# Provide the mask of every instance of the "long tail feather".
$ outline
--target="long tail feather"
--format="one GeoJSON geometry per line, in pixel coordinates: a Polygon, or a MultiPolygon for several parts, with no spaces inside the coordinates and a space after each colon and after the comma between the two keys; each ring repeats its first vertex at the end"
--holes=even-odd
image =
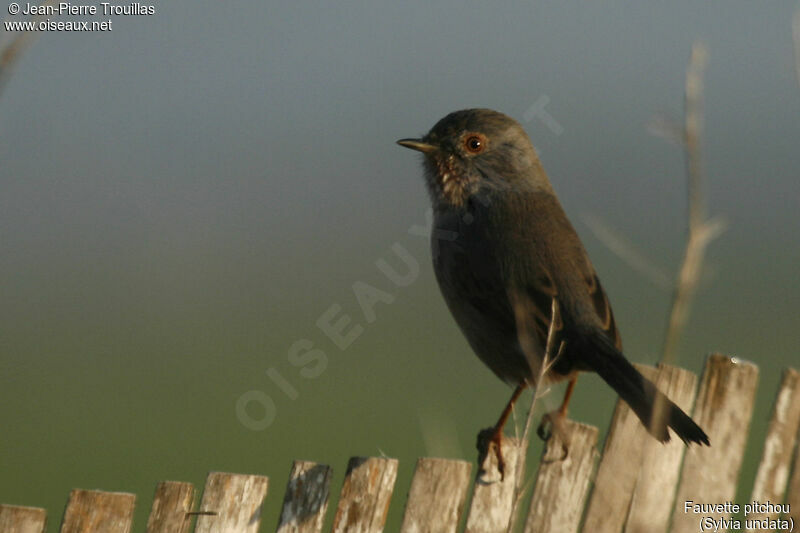
{"type": "Polygon", "coordinates": [[[570,336],[571,349],[580,351],[583,360],[609,384],[631,408],[651,434],[660,441],[665,442],[671,439],[667,427],[672,428],[676,435],[686,443],[696,443],[709,445],[708,436],[690,417],[660,391],[633,366],[613,344],[611,340],[599,330],[584,330],[570,336]],[[654,416],[653,407],[657,402],[664,411],[660,416],[654,416]]]}

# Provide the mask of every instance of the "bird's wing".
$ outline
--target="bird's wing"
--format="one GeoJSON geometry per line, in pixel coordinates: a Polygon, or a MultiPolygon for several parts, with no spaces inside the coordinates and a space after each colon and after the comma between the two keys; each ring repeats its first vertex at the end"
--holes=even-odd
{"type": "Polygon", "coordinates": [[[612,341],[618,350],[622,350],[621,337],[617,328],[610,303],[601,285],[598,277],[593,268],[589,265],[588,271],[585,276],[586,286],[595,310],[600,320],[601,327],[612,341]]]}
{"type": "MultiPolygon", "coordinates": [[[[534,278],[528,282],[523,290],[511,295],[511,300],[515,315],[518,329],[521,333],[524,328],[528,330],[523,332],[533,336],[543,351],[546,344],[553,317],[553,300],[557,299],[558,291],[551,275],[547,270],[539,268],[534,278]]],[[[553,326],[553,333],[557,336],[564,326],[558,313],[554,316],[556,320],[553,326]]]]}
{"type": "MultiPolygon", "coordinates": [[[[527,304],[525,310],[527,317],[528,328],[532,329],[541,346],[545,347],[552,317],[552,302],[554,298],[558,299],[558,289],[553,277],[548,269],[540,263],[533,274],[528,276],[525,283],[524,298],[527,304]]],[[[617,348],[621,350],[621,339],[609,301],[591,264],[587,257],[585,267],[582,275],[587,298],[598,318],[601,328],[617,348]]],[[[556,323],[554,327],[554,333],[557,337],[563,329],[563,323],[560,316],[556,316],[556,323]]],[[[520,300],[518,297],[514,303],[518,324],[519,318],[520,300]]]]}

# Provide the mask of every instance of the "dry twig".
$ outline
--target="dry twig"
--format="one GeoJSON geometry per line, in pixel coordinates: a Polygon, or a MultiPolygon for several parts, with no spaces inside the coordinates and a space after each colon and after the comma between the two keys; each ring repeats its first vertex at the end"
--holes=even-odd
{"type": "Polygon", "coordinates": [[[631,242],[623,235],[605,222],[601,218],[591,214],[584,214],[583,221],[596,237],[611,251],[631,268],[642,275],[659,288],[666,290],[673,288],[673,284],[668,275],[639,252],[631,242]]]}
{"type": "MultiPolygon", "coordinates": [[[[529,483],[523,483],[525,474],[526,460],[530,431],[532,424],[535,406],[538,399],[545,395],[546,391],[542,389],[545,377],[562,353],[564,346],[563,340],[559,345],[557,352],[554,354],[556,340],[555,335],[555,327],[559,320],[559,309],[557,300],[553,297],[551,307],[551,318],[542,362],[539,369],[539,373],[534,384],[534,390],[521,437],[518,441],[517,465],[514,483],[514,490],[512,506],[507,532],[511,533],[515,528],[519,505],[529,483]]],[[[515,310],[520,338],[520,344],[525,352],[529,350],[532,339],[527,329],[521,321],[523,313],[516,304],[515,310]]]]}
{"type": "MultiPolygon", "coordinates": [[[[10,38],[9,42],[0,49],[0,93],[1,95],[13,67],[26,48],[31,44],[35,37],[37,32],[29,31],[19,31],[10,38]]],[[[30,19],[34,22],[44,18],[41,14],[30,19]]],[[[40,5],[52,5],[55,0],[47,0],[40,5]]]]}
{"type": "Polygon", "coordinates": [[[661,361],[669,365],[673,362],[679,336],[687,321],[690,304],[700,278],[705,251],[709,243],[723,231],[726,224],[721,218],[707,219],[702,189],[703,176],[700,145],[700,139],[702,132],[702,114],[703,74],[707,64],[708,53],[706,47],[700,43],[695,43],[692,48],[691,58],[687,69],[685,95],[685,123],[683,140],[686,156],[688,184],[689,218],[687,243],[674,292],[661,361]]]}

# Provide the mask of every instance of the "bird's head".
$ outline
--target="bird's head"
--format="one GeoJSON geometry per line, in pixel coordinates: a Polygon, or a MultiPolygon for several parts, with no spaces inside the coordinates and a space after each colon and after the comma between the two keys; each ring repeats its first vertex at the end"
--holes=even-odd
{"type": "Polygon", "coordinates": [[[442,208],[463,206],[469,197],[481,191],[514,191],[550,187],[542,170],[536,152],[524,130],[517,121],[501,113],[486,109],[469,109],[454,112],[441,119],[426,135],[419,139],[402,139],[396,142],[400,145],[423,153],[426,181],[435,206],[442,208]]]}

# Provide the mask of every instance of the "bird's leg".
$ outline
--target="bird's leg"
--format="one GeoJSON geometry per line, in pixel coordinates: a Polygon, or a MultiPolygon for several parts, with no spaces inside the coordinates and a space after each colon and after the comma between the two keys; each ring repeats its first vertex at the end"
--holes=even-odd
{"type": "Polygon", "coordinates": [[[553,434],[559,432],[563,433],[562,429],[563,423],[566,418],[568,409],[568,405],[574,390],[577,379],[577,372],[569,380],[561,406],[557,410],[544,414],[541,421],[537,429],[537,434],[544,440],[549,440],[553,434]]]}
{"type": "Polygon", "coordinates": [[[502,453],[502,440],[504,427],[511,413],[515,403],[527,384],[523,382],[516,387],[510,399],[497,422],[494,426],[483,430],[478,434],[477,447],[479,454],[478,462],[482,465],[493,443],[494,445],[494,450],[497,460],[498,470],[501,476],[501,482],[504,478],[505,463],[502,453]]]}
{"type": "Polygon", "coordinates": [[[566,417],[568,408],[568,405],[574,390],[577,380],[577,373],[569,381],[565,393],[564,398],[558,412],[561,417],[566,417]]]}

